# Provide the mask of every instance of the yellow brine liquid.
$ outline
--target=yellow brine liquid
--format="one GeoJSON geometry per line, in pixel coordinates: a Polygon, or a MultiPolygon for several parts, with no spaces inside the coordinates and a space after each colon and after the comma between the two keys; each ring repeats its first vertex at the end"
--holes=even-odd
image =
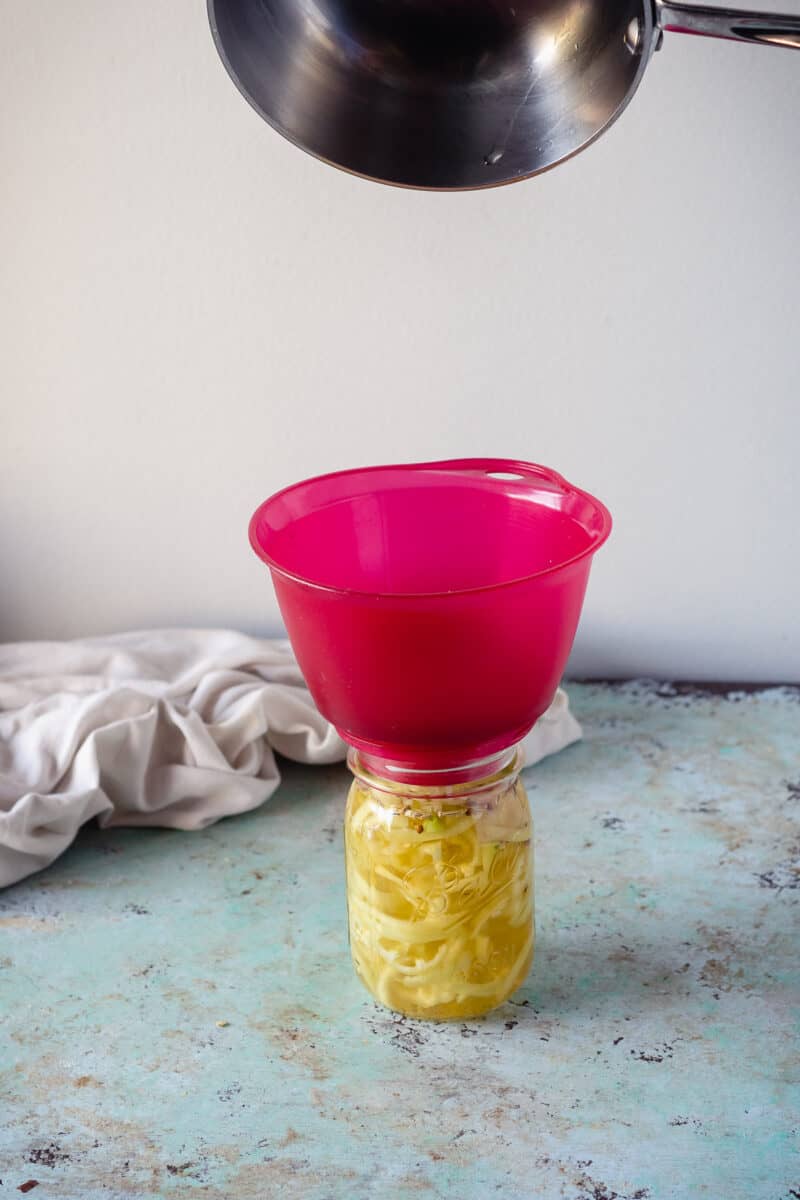
{"type": "Polygon", "coordinates": [[[349,760],[356,776],[350,791],[345,822],[345,835],[350,946],[356,971],[371,993],[384,1005],[411,1016],[435,1019],[462,1019],[483,1014],[503,1001],[523,982],[531,966],[534,944],[532,829],[528,798],[519,777],[519,756],[514,752],[501,768],[486,778],[440,788],[409,786],[367,774],[354,753],[349,760]]]}

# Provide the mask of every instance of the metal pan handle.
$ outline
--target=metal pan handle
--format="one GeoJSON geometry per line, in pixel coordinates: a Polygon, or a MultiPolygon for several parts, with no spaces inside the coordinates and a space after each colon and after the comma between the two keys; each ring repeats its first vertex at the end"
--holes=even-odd
{"type": "Polygon", "coordinates": [[[671,32],[678,32],[751,43],[800,49],[800,15],[761,13],[749,10],[710,7],[667,2],[656,0],[656,15],[659,28],[671,32]]]}

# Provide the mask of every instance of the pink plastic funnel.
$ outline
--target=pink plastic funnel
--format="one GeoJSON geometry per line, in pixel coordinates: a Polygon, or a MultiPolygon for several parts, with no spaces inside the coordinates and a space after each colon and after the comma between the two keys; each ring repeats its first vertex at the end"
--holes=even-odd
{"type": "Polygon", "coordinates": [[[322,476],[293,485],[262,503],[250,522],[250,540],[257,554],[269,565],[288,634],[317,706],[352,746],[387,763],[418,769],[449,768],[499,751],[521,739],[550,704],[572,647],[593,554],[610,534],[611,518],[605,506],[546,467],[506,460],[478,459],[367,468],[322,476]]]}

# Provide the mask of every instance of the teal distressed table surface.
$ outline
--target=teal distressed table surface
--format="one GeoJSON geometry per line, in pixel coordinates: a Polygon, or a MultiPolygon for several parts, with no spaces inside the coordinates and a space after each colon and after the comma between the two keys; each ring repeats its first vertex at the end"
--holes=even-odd
{"type": "Polygon", "coordinates": [[[54,867],[0,895],[1,1196],[36,1180],[35,1200],[144,1197],[394,1200],[613,1200],[792,1200],[800,1195],[797,1028],[800,873],[800,692],[782,689],[725,698],[645,685],[575,685],[570,698],[585,728],[585,741],[525,773],[537,822],[537,951],[532,975],[514,999],[485,1020],[449,1025],[406,1021],[374,1005],[351,973],[346,938],[341,835],[346,769],[287,767],[279,793],[260,810],[194,834],[152,830],[86,831],[54,867]]]}

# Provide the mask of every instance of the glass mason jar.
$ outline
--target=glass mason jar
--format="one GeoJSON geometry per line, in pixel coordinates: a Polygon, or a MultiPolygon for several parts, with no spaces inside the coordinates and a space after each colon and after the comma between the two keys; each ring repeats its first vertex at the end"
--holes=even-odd
{"type": "Polygon", "coordinates": [[[348,761],[354,776],[344,822],[350,947],[356,972],[377,1001],[406,1015],[433,1019],[464,1019],[482,1015],[509,997],[525,979],[532,963],[534,946],[532,823],[526,791],[520,779],[521,755],[517,747],[492,758],[447,771],[403,772],[402,780],[392,777],[386,764],[377,764],[351,749],[348,761]]]}

